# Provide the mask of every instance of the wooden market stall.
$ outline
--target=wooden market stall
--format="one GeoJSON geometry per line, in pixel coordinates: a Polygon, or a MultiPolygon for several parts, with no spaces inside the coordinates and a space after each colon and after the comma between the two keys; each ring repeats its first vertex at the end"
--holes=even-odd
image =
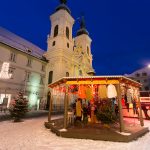
{"type": "MultiPolygon", "coordinates": [[[[88,99],[88,102],[92,104],[96,101],[100,101],[104,98],[110,99],[115,98],[117,101],[119,115],[120,132],[124,132],[125,126],[123,116],[123,111],[122,107],[123,107],[122,101],[125,96],[129,99],[132,96],[127,94],[130,90],[130,95],[132,90],[132,95],[136,100],[136,107],[138,110],[138,115],[140,122],[140,126],[144,126],[139,96],[139,89],[141,85],[141,84],[135,81],[123,76],[89,76],[87,77],[65,77],[49,85],[49,86],[51,93],[50,106],[49,110],[48,121],[50,124],[51,120],[52,107],[55,102],[56,104],[58,99],[54,98],[59,95],[61,98],[61,102],[63,99],[64,107],[64,120],[63,129],[67,129],[68,127],[68,108],[70,100],[71,95],[77,95],[74,97],[84,99],[88,99]],[[91,92],[91,98],[87,98],[87,94],[81,94],[84,88],[85,89],[86,87],[86,90],[89,89],[90,86],[91,92]],[[106,92],[104,95],[104,91],[106,92]]],[[[91,116],[92,114],[92,108],[91,110],[91,116]]]]}

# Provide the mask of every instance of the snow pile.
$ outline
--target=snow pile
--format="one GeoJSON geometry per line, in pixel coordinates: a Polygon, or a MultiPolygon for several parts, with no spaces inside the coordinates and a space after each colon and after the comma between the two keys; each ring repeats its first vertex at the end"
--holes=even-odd
{"type": "MultiPolygon", "coordinates": [[[[47,129],[44,126],[44,122],[48,119],[45,117],[41,118],[38,118],[26,120],[23,122],[18,123],[14,123],[10,121],[0,122],[0,150],[88,150],[86,149],[93,150],[130,150],[134,149],[139,150],[149,150],[150,148],[149,144],[150,138],[150,133],[148,133],[144,136],[135,141],[128,143],[117,142],[99,141],[88,140],[78,139],[72,139],[59,137],[52,133],[47,129]]],[[[145,125],[149,127],[150,127],[150,121],[145,121],[145,125]]]]}

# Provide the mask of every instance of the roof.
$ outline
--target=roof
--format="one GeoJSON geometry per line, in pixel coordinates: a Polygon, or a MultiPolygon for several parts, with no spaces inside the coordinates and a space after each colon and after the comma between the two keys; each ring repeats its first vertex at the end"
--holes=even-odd
{"type": "Polygon", "coordinates": [[[125,75],[130,77],[131,76],[135,76],[135,74],[140,73],[148,73],[146,74],[150,75],[150,68],[146,67],[139,69],[130,74],[127,74],[125,75]]]}
{"type": "Polygon", "coordinates": [[[118,75],[110,75],[108,76],[89,76],[73,77],[64,77],[58,80],[51,84],[49,84],[49,87],[53,87],[59,84],[66,83],[68,81],[74,81],[76,80],[77,82],[83,80],[91,80],[89,81],[100,80],[98,81],[103,80],[110,80],[108,79],[113,80],[120,80],[124,82],[126,82],[132,84],[133,84],[138,87],[141,87],[141,84],[140,83],[136,81],[131,79],[124,76],[118,75]]]}
{"type": "Polygon", "coordinates": [[[70,14],[71,14],[71,12],[69,8],[68,9],[67,5],[63,4],[61,4],[56,8],[55,12],[56,10],[56,12],[62,9],[65,10],[70,14]]]}
{"type": "Polygon", "coordinates": [[[38,59],[43,59],[43,54],[46,52],[37,46],[26,40],[11,32],[1,27],[0,28],[0,42],[14,48],[18,50],[26,53],[35,57],[40,58],[38,59]]]}

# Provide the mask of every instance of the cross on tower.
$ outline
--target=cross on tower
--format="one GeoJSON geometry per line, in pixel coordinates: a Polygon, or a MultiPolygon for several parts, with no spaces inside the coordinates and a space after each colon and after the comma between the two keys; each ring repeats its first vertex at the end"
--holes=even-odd
{"type": "Polygon", "coordinates": [[[62,4],[66,4],[67,2],[67,0],[60,0],[61,5],[62,4]]]}

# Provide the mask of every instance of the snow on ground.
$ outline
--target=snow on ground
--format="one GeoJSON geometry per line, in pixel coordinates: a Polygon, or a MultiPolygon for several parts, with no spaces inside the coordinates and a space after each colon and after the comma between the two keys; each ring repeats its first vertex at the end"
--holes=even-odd
{"type": "MultiPolygon", "coordinates": [[[[116,142],[98,141],[78,139],[72,139],[59,137],[52,133],[47,129],[44,126],[44,122],[48,120],[47,119],[46,117],[41,117],[43,118],[37,118],[27,119],[23,121],[25,122],[15,123],[11,122],[13,121],[8,121],[0,122],[0,150],[88,150],[135,150],[133,149],[140,150],[150,150],[150,133],[148,133],[144,136],[135,141],[127,143],[116,142]]],[[[150,127],[150,121],[145,121],[145,125],[149,127],[150,127]]]]}

